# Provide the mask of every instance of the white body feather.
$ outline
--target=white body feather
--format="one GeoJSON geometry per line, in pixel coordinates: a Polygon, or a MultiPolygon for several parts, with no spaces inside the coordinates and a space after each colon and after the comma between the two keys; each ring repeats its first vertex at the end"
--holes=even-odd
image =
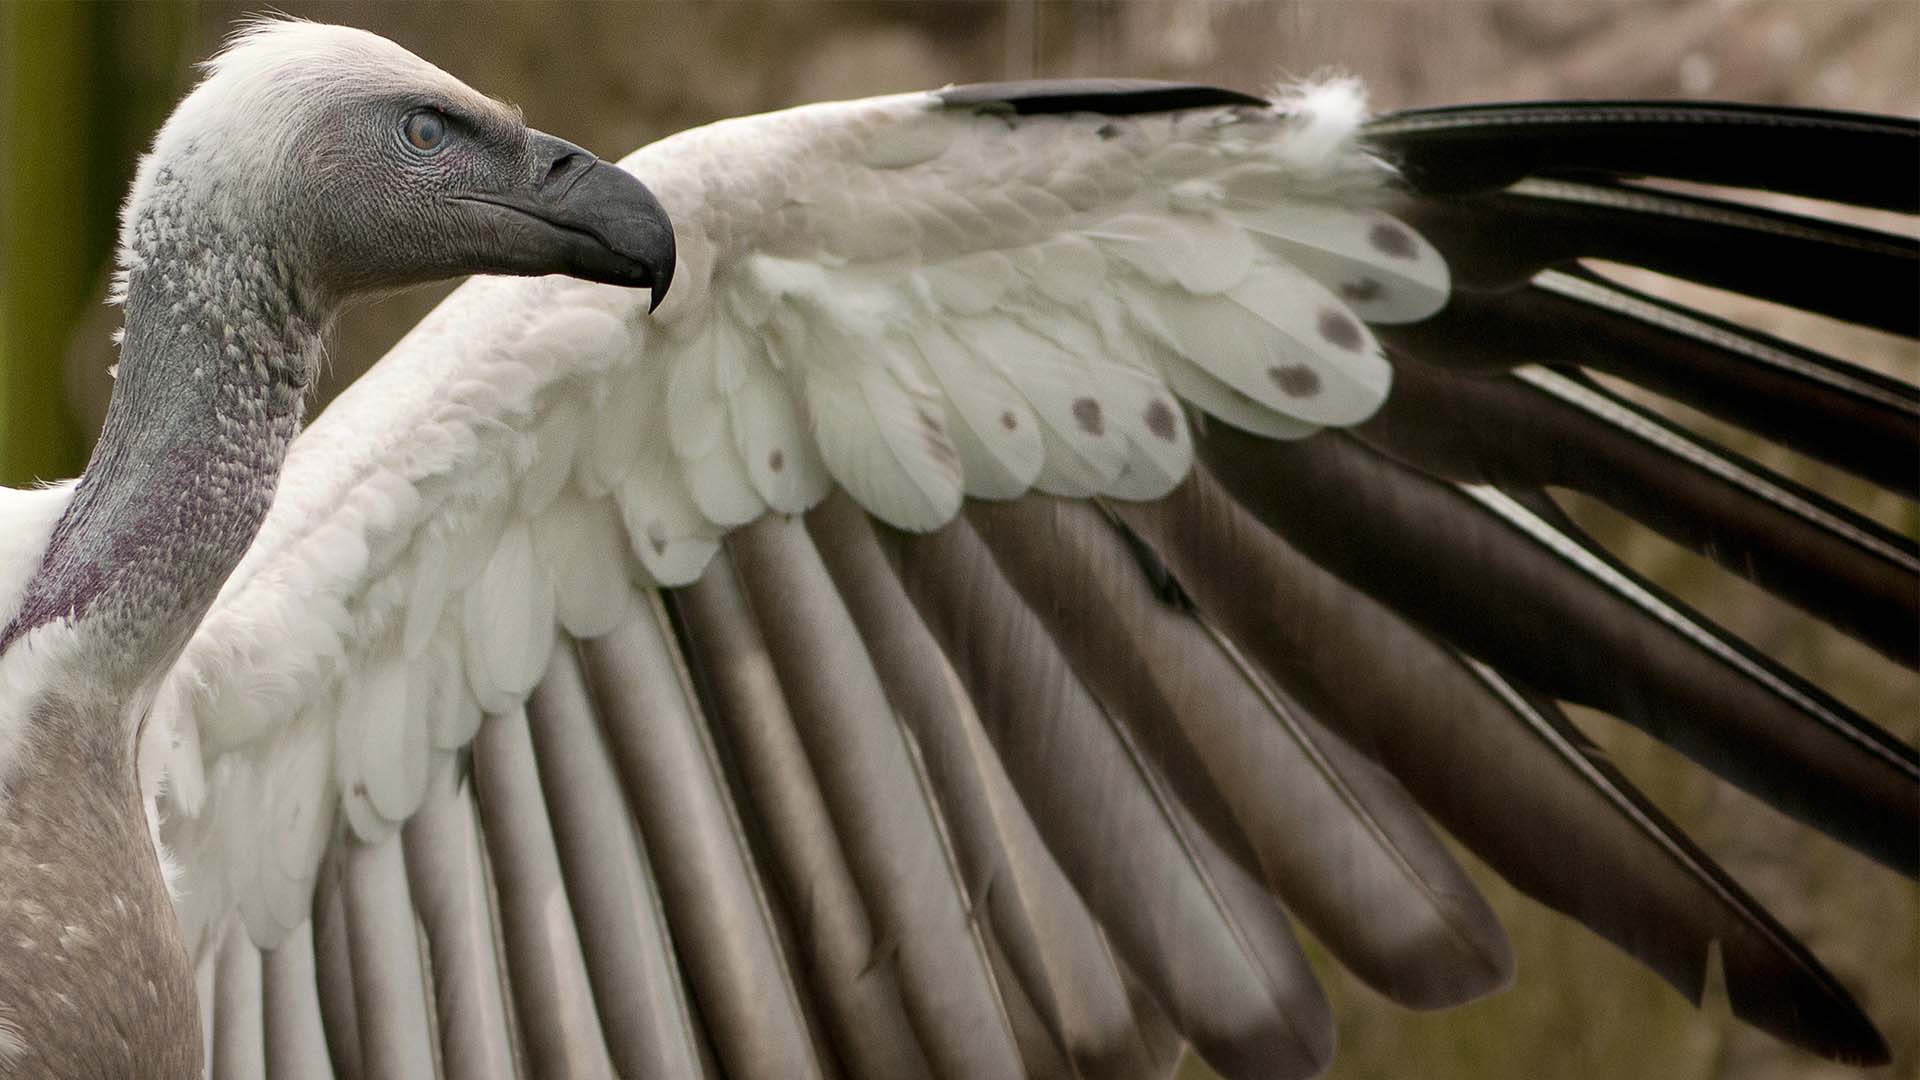
{"type": "MultiPolygon", "coordinates": [[[[37,489],[23,490],[0,488],[0,627],[18,607],[30,577],[36,571],[57,522],[73,495],[72,483],[37,489]]],[[[42,653],[26,646],[66,632],[62,627],[42,628],[0,658],[0,703],[27,700],[27,690],[41,684],[42,653]]],[[[24,715],[0,708],[0,797],[16,754],[17,741],[23,732],[24,715]]]]}

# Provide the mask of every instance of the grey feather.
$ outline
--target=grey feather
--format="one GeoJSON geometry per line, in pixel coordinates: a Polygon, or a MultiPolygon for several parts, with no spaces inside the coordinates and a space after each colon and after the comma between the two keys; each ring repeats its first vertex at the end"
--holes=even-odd
{"type": "Polygon", "coordinates": [[[725,791],[723,770],[697,707],[683,665],[663,628],[665,616],[655,602],[608,636],[585,644],[583,658],[588,684],[602,710],[614,756],[658,880],[673,934],[724,1072],[740,1076],[818,1077],[824,1074],[794,972],[786,956],[739,819],[725,791]]]}
{"type": "Polygon", "coordinates": [[[265,1074],[266,1064],[261,957],[239,920],[231,920],[216,953],[217,981],[214,1002],[214,1050],[208,1061],[214,1080],[260,1080],[265,1074]]]}
{"type": "Polygon", "coordinates": [[[280,946],[262,955],[264,1029],[267,1075],[292,1080],[332,1080],[334,1074],[327,1048],[320,1010],[312,929],[310,924],[296,928],[280,946]]]}
{"type": "Polygon", "coordinates": [[[599,1019],[561,873],[524,710],[488,719],[474,743],[474,786],[484,836],[500,899],[500,918],[506,965],[513,974],[510,988],[531,1074],[544,1077],[612,1075],[599,1019]]]}
{"type": "Polygon", "coordinates": [[[1190,749],[1201,774],[1191,781],[1220,791],[1234,824],[1250,842],[1265,879],[1351,970],[1390,997],[1414,1007],[1439,1008],[1478,998],[1504,985],[1511,976],[1512,956],[1494,914],[1427,826],[1417,807],[1393,778],[1342,742],[1244,660],[1226,638],[1153,594],[1118,531],[1091,506],[1058,500],[1031,498],[976,507],[971,517],[1009,575],[1109,711],[1137,730],[1143,747],[1177,742],[1190,749]]]}
{"type": "Polygon", "coordinates": [[[1913,541],[1687,431],[1618,396],[1579,372],[1526,365],[1507,378],[1460,375],[1407,357],[1396,361],[1395,393],[1379,414],[1358,429],[1361,438],[1402,460],[1457,481],[1526,489],[1567,487],[1586,492],[1912,667],[1920,664],[1920,553],[1913,541]]]}
{"type": "Polygon", "coordinates": [[[698,1076],[700,1037],[674,953],[674,946],[653,878],[588,694],[574,647],[563,643],[528,706],[533,744],[549,808],[562,872],[615,1072],[622,1076],[698,1076]]]}
{"type": "Polygon", "coordinates": [[[1198,441],[1203,459],[1256,516],[1312,557],[1441,637],[1548,693],[1601,708],[1638,725],[1728,779],[1910,876],[1920,872],[1920,758],[1910,746],[1699,616],[1577,537],[1497,490],[1439,482],[1336,431],[1284,446],[1219,428],[1198,441]],[[1437,575],[1425,570],[1444,555],[1452,572],[1437,575]],[[1497,594],[1477,586],[1484,580],[1504,583],[1497,594]],[[1354,544],[1356,528],[1370,538],[1365,550],[1354,544]]]}
{"type": "Polygon", "coordinates": [[[1588,258],[1627,264],[1909,336],[1920,332],[1912,297],[1920,282],[1920,244],[1912,239],[1817,218],[1783,214],[1727,201],[1694,197],[1622,183],[1529,178],[1502,192],[1412,203],[1397,211],[1445,254],[1456,285],[1472,291],[1498,291],[1524,283],[1540,270],[1588,258]]]}
{"type": "Polygon", "coordinates": [[[1103,1077],[1160,1076],[1172,1062],[1142,1042],[1121,975],[1089,911],[1046,847],[985,732],[969,696],[893,572],[867,516],[845,494],[836,494],[808,516],[808,526],[855,622],[893,706],[913,734],[940,799],[971,894],[986,913],[997,962],[1020,982],[1019,993],[1082,1075],[1103,1077]]]}
{"type": "Polygon", "coordinates": [[[1500,189],[1531,173],[1660,176],[1702,183],[1778,190],[1834,202],[1920,213],[1920,166],[1912,150],[1920,130],[1911,119],[1775,105],[1679,101],[1598,101],[1509,102],[1407,109],[1368,122],[1365,137],[1389,156],[1419,191],[1451,193],[1500,189]]]}
{"type": "Polygon", "coordinates": [[[343,1080],[362,1080],[367,1074],[361,1049],[357,1003],[342,878],[344,855],[338,848],[323,865],[316,887],[313,918],[315,967],[323,1030],[334,1067],[343,1080]]]}
{"type": "Polygon", "coordinates": [[[740,774],[740,788],[762,830],[772,871],[828,1028],[848,1069],[858,1076],[926,1076],[931,1068],[906,1010],[894,948],[875,925],[875,908],[861,894],[764,642],[729,558],[717,559],[699,583],[676,594],[676,607],[690,642],[690,653],[716,724],[740,774]]]}
{"type": "Polygon", "coordinates": [[[1000,990],[1008,1021],[1021,1057],[1022,1076],[1030,1080],[1065,1080],[1076,1075],[1075,1066],[1064,1057],[1062,1045],[1052,1027],[1042,1019],[999,945],[989,935],[986,945],[994,977],[1000,990]]]}
{"type": "Polygon", "coordinates": [[[1381,328],[1382,336],[1395,350],[1427,362],[1473,372],[1507,370],[1544,361],[1584,367],[1615,375],[1812,457],[1831,463],[1912,499],[1920,497],[1920,456],[1909,452],[1920,434],[1920,393],[1914,385],[1577,269],[1542,271],[1524,289],[1502,294],[1455,293],[1444,310],[1424,323],[1381,328]]]}
{"type": "Polygon", "coordinates": [[[932,535],[899,538],[903,581],[978,706],[983,721],[1041,832],[1126,962],[1135,966],[1180,1031],[1227,1076],[1307,1076],[1323,1070],[1332,1051],[1332,1020],[1324,998],[1287,930],[1283,914],[1176,801],[1162,778],[1077,679],[1045,629],[999,572],[977,534],[962,520],[932,535]]]}
{"type": "Polygon", "coordinates": [[[376,845],[349,844],[344,850],[341,886],[352,972],[352,982],[365,1075],[369,1078],[434,1076],[436,1071],[428,1001],[430,993],[421,964],[420,947],[398,836],[376,845]]]}
{"type": "Polygon", "coordinates": [[[470,784],[449,782],[451,769],[431,786],[425,803],[406,826],[402,836],[412,898],[427,941],[441,1042],[442,1067],[449,1080],[513,1080],[525,1074],[515,1053],[513,1022],[504,984],[509,975],[499,956],[497,903],[479,831],[479,821],[470,784]]]}
{"type": "Polygon", "coordinates": [[[976,927],[974,907],[952,853],[943,811],[919,768],[919,753],[888,700],[858,632],[801,521],[770,516],[734,534],[728,544],[757,623],[853,872],[879,929],[882,952],[893,952],[908,1013],[938,1075],[960,1078],[1018,1077],[1021,1063],[976,927]]]}

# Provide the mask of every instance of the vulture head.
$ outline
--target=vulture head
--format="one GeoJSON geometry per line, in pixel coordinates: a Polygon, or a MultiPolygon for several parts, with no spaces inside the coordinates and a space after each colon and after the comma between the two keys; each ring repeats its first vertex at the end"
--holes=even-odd
{"type": "MultiPolygon", "coordinates": [[[[49,624],[94,622],[116,694],[139,687],[170,658],[250,541],[269,503],[282,458],[302,418],[304,395],[322,360],[324,333],[342,304],[363,295],[462,274],[560,274],[649,291],[656,304],[671,280],[675,256],[672,226],[660,203],[639,180],[575,145],[527,127],[519,114],[380,36],[350,28],[278,19],[252,24],[207,66],[206,76],[169,118],[140,166],[122,217],[118,297],[126,309],[118,382],[99,446],[11,620],[0,627],[0,661],[14,642],[49,624]],[[129,551],[129,535],[156,538],[129,551]]],[[[66,670],[100,670],[99,662],[73,658],[66,670]]]]}
{"type": "Polygon", "coordinates": [[[388,40],[354,28],[279,20],[254,24],[207,66],[207,76],[170,117],[140,168],[121,223],[124,264],[132,276],[151,266],[171,274],[181,253],[204,250],[211,263],[225,250],[243,253],[242,268],[269,279],[246,286],[286,291],[295,316],[323,318],[346,299],[372,292],[471,273],[532,275],[558,273],[610,284],[651,289],[656,302],[668,286],[674,263],[674,238],[666,213],[639,180],[572,143],[527,127],[518,110],[489,98],[388,40]]]}
{"type": "Polygon", "coordinates": [[[659,202],[638,179],[577,146],[528,127],[519,114],[389,41],[353,28],[274,19],[243,29],[167,121],[141,165],[122,215],[118,298],[126,308],[118,382],[93,459],[43,546],[43,554],[0,624],[0,706],[52,692],[93,701],[86,711],[136,724],[156,672],[164,670],[250,543],[272,499],[281,463],[303,417],[305,393],[321,362],[325,332],[342,304],[363,295],[462,274],[561,274],[664,294],[675,266],[673,227],[659,202]]]}

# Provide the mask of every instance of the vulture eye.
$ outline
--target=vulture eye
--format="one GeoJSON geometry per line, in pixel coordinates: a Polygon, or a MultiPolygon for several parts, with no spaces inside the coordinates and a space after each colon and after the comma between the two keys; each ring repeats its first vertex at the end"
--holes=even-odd
{"type": "Polygon", "coordinates": [[[410,113],[404,121],[403,130],[407,141],[415,150],[426,153],[437,151],[445,141],[447,130],[445,118],[438,111],[427,109],[410,113]]]}

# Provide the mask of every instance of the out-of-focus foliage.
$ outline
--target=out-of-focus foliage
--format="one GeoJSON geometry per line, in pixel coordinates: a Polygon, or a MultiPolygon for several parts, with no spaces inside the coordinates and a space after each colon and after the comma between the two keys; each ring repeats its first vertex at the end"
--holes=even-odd
{"type": "Polygon", "coordinates": [[[114,217],[139,148],[168,109],[183,78],[192,9],[187,4],[0,3],[0,484],[66,477],[79,469],[86,441],[67,392],[62,361],[74,325],[98,296],[114,238],[114,217]]]}
{"type": "Polygon", "coordinates": [[[89,226],[99,219],[84,207],[94,164],[87,129],[86,57],[97,13],[83,7],[10,5],[0,15],[5,24],[4,82],[6,213],[0,219],[0,284],[0,466],[0,480],[15,482],[70,472],[80,445],[78,429],[64,403],[57,365],[47,362],[57,357],[75,307],[88,288],[87,248],[89,226]]]}
{"type": "MultiPolygon", "coordinates": [[[[1661,2],[1110,0],[762,0],[511,4],[280,0],[278,11],[359,25],[389,36],[491,93],[524,106],[528,120],[610,156],[695,123],[807,101],[1004,78],[1109,74],[1192,79],[1257,90],[1283,79],[1341,70],[1364,77],[1379,108],[1528,96],[1710,97],[1920,114],[1920,7],[1909,0],[1681,0],[1661,2]]],[[[255,3],[203,0],[192,8],[125,3],[77,10],[0,0],[7,129],[0,130],[0,295],[0,475],[15,480],[75,461],[51,375],[71,339],[69,384],[87,432],[104,409],[114,313],[87,300],[103,291],[114,201],[151,126],[193,58],[204,57],[255,3]],[[39,193],[28,221],[22,193],[39,193]],[[15,323],[30,306],[31,334],[15,323]]],[[[1722,1000],[1697,1011],[1664,983],[1582,929],[1534,905],[1468,859],[1514,937],[1520,968],[1515,990],[1449,1014],[1413,1015],[1391,1006],[1317,955],[1342,1026],[1335,1077],[1512,1077],[1839,1078],[1862,1074],[1810,1059],[1732,1021],[1722,1000]]],[[[1894,1076],[1920,1073],[1920,900],[1911,884],[1762,807],[1624,725],[1584,712],[1579,719],[1620,765],[1827,961],[1882,1026],[1895,1051],[1894,1076]]],[[[1697,560],[1581,504],[1575,514],[1661,583],[1910,740],[1920,726],[1920,680],[1697,560]]],[[[445,291],[428,290],[349,313],[336,339],[326,394],[358,374],[445,291]]],[[[1830,325],[1774,326],[1915,379],[1920,369],[1912,344],[1868,336],[1836,346],[1830,325]]],[[[1774,467],[1824,486],[1833,475],[1748,441],[1774,467]]],[[[1920,525],[1897,501],[1863,507],[1912,534],[1920,525]]]]}

